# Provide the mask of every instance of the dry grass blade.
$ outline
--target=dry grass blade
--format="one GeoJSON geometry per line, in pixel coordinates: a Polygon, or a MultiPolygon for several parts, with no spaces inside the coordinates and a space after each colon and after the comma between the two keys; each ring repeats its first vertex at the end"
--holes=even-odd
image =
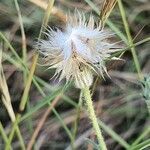
{"type": "MultiPolygon", "coordinates": [[[[20,25],[21,32],[22,38],[22,51],[23,61],[26,65],[27,54],[27,51],[26,38],[24,27],[22,18],[21,13],[18,2],[17,0],[14,0],[15,5],[18,15],[18,17],[20,25]]],[[[24,82],[26,78],[26,73],[24,70],[24,82]]]]}
{"type": "MultiPolygon", "coordinates": [[[[33,58],[33,60],[31,68],[27,81],[24,92],[23,93],[23,94],[20,105],[20,110],[23,111],[25,107],[27,101],[30,88],[33,77],[35,71],[36,65],[38,58],[38,53],[36,53],[33,58]]],[[[43,29],[44,25],[45,27],[47,26],[49,17],[54,3],[54,0],[53,1],[49,1],[49,3],[47,7],[43,21],[43,23],[39,34],[39,38],[37,39],[40,39],[42,34],[43,29]]]]}
{"type": "Polygon", "coordinates": [[[0,91],[2,99],[2,101],[6,108],[10,117],[12,122],[16,121],[15,120],[15,115],[12,107],[10,95],[8,89],[8,88],[5,77],[3,70],[2,63],[2,50],[0,50],[0,91]]]}
{"type": "MultiPolygon", "coordinates": [[[[0,92],[2,99],[2,101],[9,115],[12,122],[14,123],[16,119],[15,115],[11,102],[11,100],[7,84],[5,76],[3,71],[2,62],[2,50],[0,50],[0,92]]],[[[26,149],[25,148],[22,136],[21,137],[21,133],[18,126],[17,125],[16,131],[18,138],[19,138],[22,149],[26,149]]],[[[8,148],[10,148],[10,145],[8,145],[8,148]]]]}
{"type": "MultiPolygon", "coordinates": [[[[51,11],[52,14],[58,17],[61,21],[65,22],[66,20],[66,15],[64,15],[64,14],[61,10],[54,6],[53,7],[51,11]]],[[[45,10],[47,9],[48,3],[46,1],[40,0],[27,0],[39,7],[45,10]]]]}
{"type": "Polygon", "coordinates": [[[58,95],[51,104],[50,106],[45,112],[43,116],[40,120],[36,128],[37,129],[35,129],[30,141],[29,142],[27,148],[27,150],[31,150],[36,139],[38,135],[46,120],[49,114],[51,113],[52,109],[53,108],[54,108],[56,104],[57,104],[60,99],[60,95],[58,95]]]}
{"type": "Polygon", "coordinates": [[[100,16],[100,18],[103,26],[105,23],[105,22],[109,16],[115,5],[117,1],[118,0],[104,0],[101,11],[100,16]]]}
{"type": "MultiPolygon", "coordinates": [[[[38,58],[38,53],[36,53],[33,58],[33,63],[32,61],[31,69],[29,73],[25,87],[22,98],[20,104],[19,108],[21,112],[22,111],[23,111],[26,105],[28,98],[28,96],[29,92],[33,77],[36,66],[36,65],[38,58]]],[[[43,26],[47,26],[49,15],[50,17],[51,10],[53,6],[54,2],[54,0],[52,1],[49,0],[49,5],[47,7],[47,11],[46,9],[45,15],[44,17],[42,26],[40,31],[39,38],[40,38],[42,33],[43,27],[43,26]]],[[[18,115],[15,120],[15,121],[20,119],[20,115],[18,115]]],[[[25,148],[23,143],[23,139],[22,141],[22,146],[24,150],[25,148]]],[[[12,134],[12,138],[14,135],[14,131],[12,134]]],[[[18,132],[18,128],[16,128],[17,130],[18,132]]]]}

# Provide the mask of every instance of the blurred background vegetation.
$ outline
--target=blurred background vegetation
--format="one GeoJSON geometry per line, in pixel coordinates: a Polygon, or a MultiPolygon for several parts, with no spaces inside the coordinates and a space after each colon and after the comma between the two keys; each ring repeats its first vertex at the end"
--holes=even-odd
{"type": "MultiPolygon", "coordinates": [[[[16,137],[19,134],[13,134],[13,122],[16,122],[9,115],[2,99],[4,95],[1,90],[0,106],[0,149],[4,150],[6,145],[12,145],[13,149],[20,149],[21,141],[17,139],[23,139],[25,145],[29,148],[33,139],[34,149],[52,149],[57,150],[70,149],[70,143],[73,142],[76,149],[86,149],[90,150],[95,149],[96,139],[93,133],[92,126],[84,106],[84,102],[79,101],[81,98],[80,91],[70,84],[64,88],[64,82],[60,83],[56,80],[51,79],[55,70],[46,70],[46,67],[41,65],[43,61],[40,57],[36,68],[35,75],[28,94],[26,95],[28,100],[25,109],[20,113],[19,107],[27,80],[33,57],[35,53],[34,45],[38,38],[43,18],[48,2],[45,0],[18,0],[20,10],[19,14],[21,18],[20,21],[14,0],[0,0],[0,49],[2,52],[2,65],[5,78],[0,82],[2,90],[6,86],[2,81],[6,80],[9,91],[11,103],[15,114],[21,113],[18,126],[21,134],[21,138],[16,137]],[[25,33],[25,37],[23,38],[20,24],[21,19],[23,24],[25,33]],[[11,139],[11,133],[14,137],[11,139]],[[43,125],[39,126],[42,121],[43,125]],[[82,109],[79,105],[83,105],[82,109]]],[[[109,71],[110,79],[106,77],[106,80],[94,78],[98,81],[93,86],[93,100],[97,116],[101,118],[102,122],[100,122],[108,149],[112,150],[135,149],[139,149],[145,146],[145,150],[150,150],[150,124],[149,115],[145,101],[142,95],[141,83],[138,77],[130,49],[122,55],[123,61],[112,62],[107,64],[109,71]]],[[[149,38],[150,28],[150,4],[149,0],[123,0],[123,5],[127,18],[132,37],[133,43],[139,42],[149,38]]],[[[63,29],[65,25],[65,16],[69,11],[73,12],[75,8],[86,13],[87,17],[92,12],[96,20],[100,20],[97,11],[101,10],[103,0],[55,0],[49,20],[48,25],[52,27],[57,27],[63,29]]],[[[116,35],[116,39],[124,43],[125,48],[129,46],[127,37],[118,4],[116,4],[105,26],[112,29],[116,35]]],[[[143,75],[148,75],[150,70],[150,42],[143,42],[134,47],[136,51],[143,75]]]]}

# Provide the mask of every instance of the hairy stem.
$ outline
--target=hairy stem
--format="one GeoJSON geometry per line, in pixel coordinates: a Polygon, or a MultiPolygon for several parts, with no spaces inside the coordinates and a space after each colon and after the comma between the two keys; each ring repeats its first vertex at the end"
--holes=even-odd
{"type": "Polygon", "coordinates": [[[89,116],[92,122],[93,126],[94,129],[99,143],[99,148],[102,150],[107,150],[106,143],[105,145],[104,139],[102,135],[101,129],[100,128],[98,124],[98,119],[97,121],[96,115],[94,110],[92,101],[89,88],[87,87],[86,86],[83,90],[83,92],[87,106],[87,109],[89,113],[89,116]]]}

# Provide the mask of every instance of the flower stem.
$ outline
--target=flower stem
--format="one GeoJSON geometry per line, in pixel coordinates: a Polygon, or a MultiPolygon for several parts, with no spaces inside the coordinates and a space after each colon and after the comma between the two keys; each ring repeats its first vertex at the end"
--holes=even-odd
{"type": "Polygon", "coordinates": [[[89,112],[89,116],[92,122],[94,130],[95,130],[99,144],[99,146],[100,150],[107,150],[106,143],[105,145],[104,139],[102,135],[101,129],[100,128],[98,124],[98,119],[97,121],[96,115],[94,111],[93,105],[90,93],[89,87],[85,87],[83,90],[83,92],[87,106],[88,112],[89,112]]]}

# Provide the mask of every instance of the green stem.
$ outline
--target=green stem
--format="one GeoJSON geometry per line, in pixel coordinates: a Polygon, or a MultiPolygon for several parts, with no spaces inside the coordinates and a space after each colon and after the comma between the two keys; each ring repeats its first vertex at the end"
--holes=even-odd
{"type": "Polygon", "coordinates": [[[25,150],[25,147],[24,142],[21,135],[18,125],[18,120],[19,120],[21,116],[19,114],[18,116],[17,114],[16,119],[13,123],[13,126],[11,132],[9,136],[5,150],[9,150],[9,147],[11,147],[11,143],[15,132],[15,130],[20,141],[20,143],[22,150],[25,150]]]}
{"type": "MultiPolygon", "coordinates": [[[[1,122],[0,123],[0,132],[3,139],[5,143],[5,146],[7,144],[8,140],[8,138],[5,132],[5,130],[1,122]]],[[[11,150],[11,147],[10,148],[11,150]]]]}
{"type": "MultiPolygon", "coordinates": [[[[129,25],[126,18],[127,18],[125,12],[122,2],[122,0],[118,0],[118,3],[119,7],[123,22],[124,26],[128,39],[128,41],[129,45],[133,45],[133,42],[129,27],[129,25]]],[[[140,66],[137,55],[135,49],[135,47],[131,47],[131,50],[133,58],[135,65],[138,75],[139,79],[142,80],[143,80],[143,77],[140,66]]]]}
{"type": "Polygon", "coordinates": [[[18,126],[17,124],[16,126],[16,131],[18,138],[20,142],[20,147],[21,145],[22,150],[25,150],[25,145],[24,141],[22,137],[22,135],[18,126]]]}
{"type": "Polygon", "coordinates": [[[92,122],[94,130],[95,130],[99,144],[100,149],[103,150],[107,150],[106,143],[105,145],[104,139],[102,135],[101,129],[100,128],[98,124],[98,119],[97,121],[96,115],[94,111],[93,105],[91,97],[89,88],[87,87],[86,86],[83,90],[84,95],[87,106],[87,109],[89,113],[89,116],[92,122]]]}

